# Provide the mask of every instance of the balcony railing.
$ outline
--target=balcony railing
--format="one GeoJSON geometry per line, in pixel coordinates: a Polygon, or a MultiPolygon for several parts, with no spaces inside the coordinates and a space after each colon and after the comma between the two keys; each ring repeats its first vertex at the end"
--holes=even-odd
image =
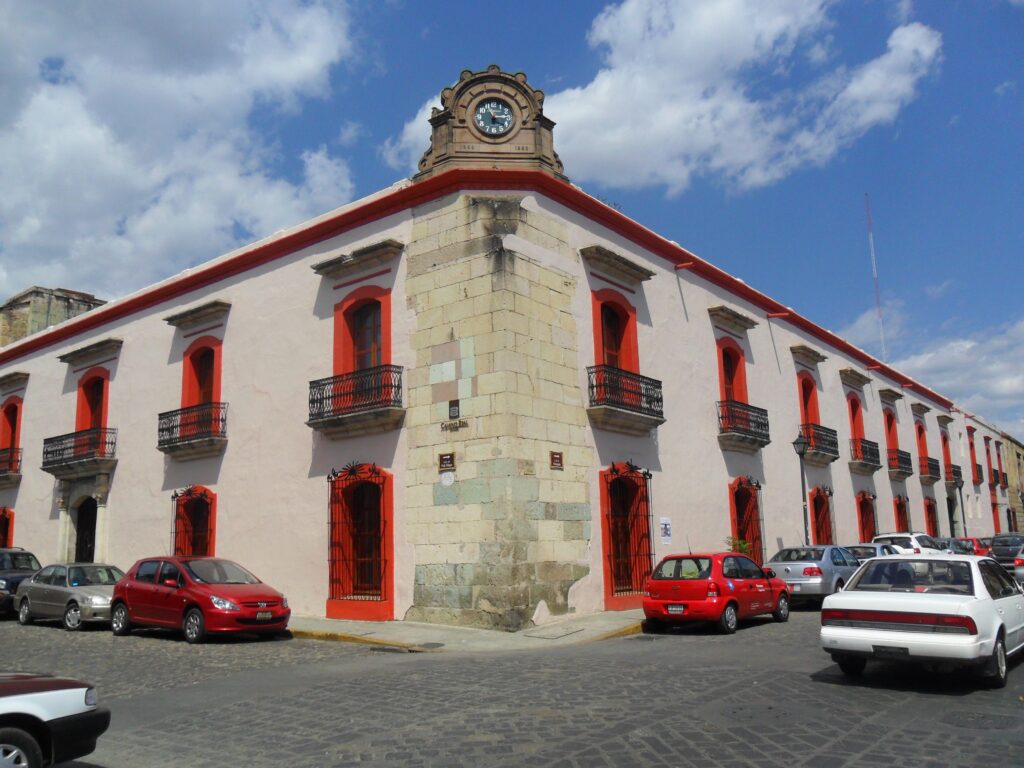
{"type": "Polygon", "coordinates": [[[939,460],[921,455],[919,458],[919,472],[922,483],[933,483],[940,478],[940,465],[939,460]]]}
{"type": "Polygon", "coordinates": [[[852,438],[850,444],[851,458],[850,462],[851,470],[863,474],[871,474],[882,467],[878,443],[862,438],[852,438]]]}
{"type": "Polygon", "coordinates": [[[15,486],[20,480],[21,476],[20,472],[21,466],[22,449],[11,449],[10,448],[0,450],[0,488],[5,488],[15,486]]]}
{"type": "Polygon", "coordinates": [[[402,422],[405,413],[402,403],[402,366],[383,365],[309,382],[309,426],[333,438],[390,430],[402,422]]]}
{"type": "Polygon", "coordinates": [[[958,480],[962,481],[962,471],[960,465],[950,464],[945,464],[945,479],[946,483],[955,485],[958,480]]]}
{"type": "Polygon", "coordinates": [[[655,427],[664,423],[662,385],[661,381],[608,365],[588,366],[589,414],[595,426],[629,434],[647,434],[655,427]]]}
{"type": "Polygon", "coordinates": [[[908,452],[897,449],[888,449],[888,466],[891,479],[902,479],[908,477],[913,474],[912,458],[908,452]]]}
{"type": "Polygon", "coordinates": [[[44,439],[42,469],[61,479],[68,479],[110,472],[116,464],[116,448],[117,430],[104,428],[84,430],[56,437],[44,439]]]}
{"type": "Polygon", "coordinates": [[[197,458],[222,453],[227,442],[227,403],[204,403],[198,405],[159,414],[158,419],[158,449],[176,458],[197,458]]]}
{"type": "Polygon", "coordinates": [[[801,433],[808,443],[804,457],[804,461],[809,464],[823,466],[828,464],[839,458],[838,436],[836,431],[818,424],[806,423],[800,426],[801,433]]]}
{"type": "Polygon", "coordinates": [[[717,402],[719,423],[719,443],[728,448],[753,453],[770,443],[770,438],[768,412],[764,409],[740,402],[731,400],[717,402]]]}

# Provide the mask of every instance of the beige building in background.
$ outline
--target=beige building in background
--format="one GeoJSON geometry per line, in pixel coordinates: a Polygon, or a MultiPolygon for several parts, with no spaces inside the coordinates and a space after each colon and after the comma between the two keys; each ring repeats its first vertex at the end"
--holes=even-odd
{"type": "Polygon", "coordinates": [[[0,308],[0,348],[100,306],[106,302],[87,293],[60,288],[54,289],[34,286],[8,299],[0,308]]]}

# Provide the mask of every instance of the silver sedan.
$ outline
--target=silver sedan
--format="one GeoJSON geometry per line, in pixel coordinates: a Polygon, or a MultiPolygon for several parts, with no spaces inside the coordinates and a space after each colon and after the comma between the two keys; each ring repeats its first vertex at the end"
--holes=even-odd
{"type": "Polygon", "coordinates": [[[24,625],[36,620],[60,619],[67,630],[74,631],[80,629],[84,622],[110,622],[110,607],[114,584],[125,574],[113,565],[88,563],[50,564],[19,585],[15,598],[19,622],[24,625]]]}
{"type": "Polygon", "coordinates": [[[805,547],[789,547],[781,550],[764,566],[773,570],[777,576],[789,585],[792,600],[809,599],[820,599],[839,590],[856,571],[860,564],[856,556],[844,548],[833,545],[822,545],[805,547]]]}

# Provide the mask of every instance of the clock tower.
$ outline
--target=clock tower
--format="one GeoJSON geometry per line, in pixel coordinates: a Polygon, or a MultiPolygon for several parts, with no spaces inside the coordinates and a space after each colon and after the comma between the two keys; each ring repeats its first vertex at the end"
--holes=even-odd
{"type": "Polygon", "coordinates": [[[440,94],[442,109],[434,108],[430,121],[432,128],[431,145],[419,162],[419,171],[413,178],[419,180],[455,167],[472,168],[517,168],[542,170],[564,179],[562,163],[553,148],[552,130],[555,123],[543,115],[544,92],[529,87],[524,73],[509,74],[496,65],[491,65],[481,73],[464,70],[455,86],[445,88],[440,94]]]}

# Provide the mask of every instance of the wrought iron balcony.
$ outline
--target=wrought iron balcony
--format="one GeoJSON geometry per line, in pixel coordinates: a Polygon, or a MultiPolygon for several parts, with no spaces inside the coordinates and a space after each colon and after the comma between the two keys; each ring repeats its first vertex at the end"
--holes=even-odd
{"type": "Polygon", "coordinates": [[[975,469],[973,479],[973,483],[976,485],[981,485],[983,482],[983,469],[981,463],[975,463],[975,469]]]}
{"type": "Polygon", "coordinates": [[[176,459],[185,460],[213,456],[222,454],[227,444],[227,403],[205,403],[198,405],[159,414],[158,419],[158,450],[176,459]]]}
{"type": "Polygon", "coordinates": [[[110,473],[117,464],[116,449],[117,429],[86,429],[56,437],[44,439],[42,469],[62,480],[72,479],[110,473]]]}
{"type": "Polygon", "coordinates": [[[896,449],[888,449],[888,466],[890,478],[894,480],[901,480],[913,475],[913,469],[911,456],[908,452],[896,449]]]}
{"type": "Polygon", "coordinates": [[[21,474],[21,465],[22,449],[6,449],[0,450],[0,488],[7,488],[15,486],[20,482],[21,474]]]}
{"type": "Polygon", "coordinates": [[[755,453],[770,443],[768,411],[737,401],[721,401],[717,403],[719,422],[719,443],[723,448],[750,453],[755,453]]]}
{"type": "Polygon", "coordinates": [[[940,465],[937,459],[924,456],[919,456],[919,473],[922,484],[933,484],[940,479],[940,465]]]}
{"type": "Polygon", "coordinates": [[[399,426],[404,418],[405,410],[402,404],[402,366],[384,365],[309,382],[309,419],[306,424],[331,439],[339,439],[357,435],[388,431],[399,426]]]}
{"type": "Polygon", "coordinates": [[[818,424],[806,423],[800,426],[801,433],[808,443],[804,458],[806,464],[817,466],[826,466],[839,458],[838,436],[836,431],[818,424]]]}
{"type": "Polygon", "coordinates": [[[945,484],[950,487],[955,487],[958,480],[962,480],[962,471],[960,465],[950,464],[945,464],[945,484]]]}
{"type": "Polygon", "coordinates": [[[870,475],[882,467],[878,443],[862,438],[855,438],[850,440],[851,457],[849,464],[851,471],[859,474],[870,475]]]}
{"type": "Polygon", "coordinates": [[[589,415],[594,426],[607,430],[636,435],[645,435],[665,421],[663,414],[662,383],[657,380],[607,365],[588,366],[589,415]]]}

